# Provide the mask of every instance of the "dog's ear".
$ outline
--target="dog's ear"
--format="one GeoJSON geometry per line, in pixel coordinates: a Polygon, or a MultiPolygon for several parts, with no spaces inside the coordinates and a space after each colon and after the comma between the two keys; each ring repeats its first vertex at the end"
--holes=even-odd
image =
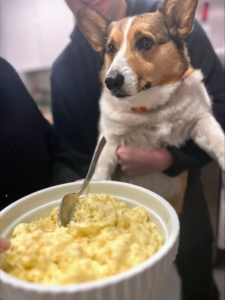
{"type": "Polygon", "coordinates": [[[196,8],[197,8],[198,0],[165,0],[165,1],[161,6],[159,9],[165,15],[166,23],[168,27],[170,33],[173,38],[182,40],[192,31],[196,8]]]}
{"type": "Polygon", "coordinates": [[[89,8],[83,8],[79,9],[76,15],[78,24],[81,30],[84,35],[88,40],[96,52],[100,52],[104,49],[105,40],[107,29],[109,22],[100,14],[94,10],[89,8]]]}

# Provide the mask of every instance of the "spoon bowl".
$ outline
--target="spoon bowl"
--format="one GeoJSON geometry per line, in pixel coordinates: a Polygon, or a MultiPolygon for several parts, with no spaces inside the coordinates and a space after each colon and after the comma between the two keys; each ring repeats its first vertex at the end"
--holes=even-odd
{"type": "Polygon", "coordinates": [[[81,195],[89,183],[92,177],[99,157],[106,142],[105,136],[101,136],[95,149],[95,150],[89,169],[86,177],[79,189],[78,189],[76,193],[73,193],[65,195],[62,200],[59,207],[59,211],[58,215],[59,225],[65,227],[73,220],[76,209],[77,204],[79,200],[80,195],[81,195]]]}

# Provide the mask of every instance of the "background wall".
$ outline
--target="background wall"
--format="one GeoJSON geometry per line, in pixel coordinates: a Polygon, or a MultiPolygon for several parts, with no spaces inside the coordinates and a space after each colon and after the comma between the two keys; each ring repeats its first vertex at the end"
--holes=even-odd
{"type": "Polygon", "coordinates": [[[69,36],[73,29],[75,20],[73,15],[63,0],[0,0],[0,55],[12,64],[19,73],[27,88],[43,113],[46,118],[52,123],[52,119],[50,105],[50,81],[49,83],[50,70],[53,63],[69,42],[70,40],[69,36]]]}
{"type": "Polygon", "coordinates": [[[69,41],[69,35],[72,30],[74,23],[74,17],[66,5],[63,0],[1,0],[0,5],[0,12],[1,16],[0,25],[1,29],[0,36],[1,40],[0,51],[1,55],[7,59],[20,73],[26,73],[50,68],[53,62],[68,43],[69,41]]]}

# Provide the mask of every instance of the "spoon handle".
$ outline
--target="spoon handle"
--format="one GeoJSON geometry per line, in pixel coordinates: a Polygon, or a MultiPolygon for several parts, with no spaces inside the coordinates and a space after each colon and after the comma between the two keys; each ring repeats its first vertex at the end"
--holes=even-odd
{"type": "Polygon", "coordinates": [[[95,149],[94,154],[92,158],[91,164],[90,164],[88,172],[86,177],[83,183],[80,187],[76,193],[80,195],[81,195],[90,181],[93,175],[98,159],[103,148],[106,143],[106,140],[104,136],[101,136],[95,149]]]}

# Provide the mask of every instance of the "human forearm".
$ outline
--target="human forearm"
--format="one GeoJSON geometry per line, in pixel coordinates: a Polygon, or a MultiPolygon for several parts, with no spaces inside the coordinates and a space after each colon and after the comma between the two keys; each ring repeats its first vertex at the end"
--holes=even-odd
{"type": "MultiPolygon", "coordinates": [[[[224,131],[225,127],[224,120],[225,113],[224,107],[224,71],[221,64],[212,47],[205,33],[198,22],[196,20],[195,22],[193,31],[186,40],[191,62],[194,68],[201,69],[204,76],[204,82],[208,92],[212,100],[213,115],[224,131]]],[[[211,161],[211,157],[198,147],[193,141],[189,140],[184,146],[179,148],[171,147],[168,148],[174,158],[174,164],[168,169],[164,172],[170,176],[175,176],[186,170],[192,170],[201,168],[211,161]]]]}

